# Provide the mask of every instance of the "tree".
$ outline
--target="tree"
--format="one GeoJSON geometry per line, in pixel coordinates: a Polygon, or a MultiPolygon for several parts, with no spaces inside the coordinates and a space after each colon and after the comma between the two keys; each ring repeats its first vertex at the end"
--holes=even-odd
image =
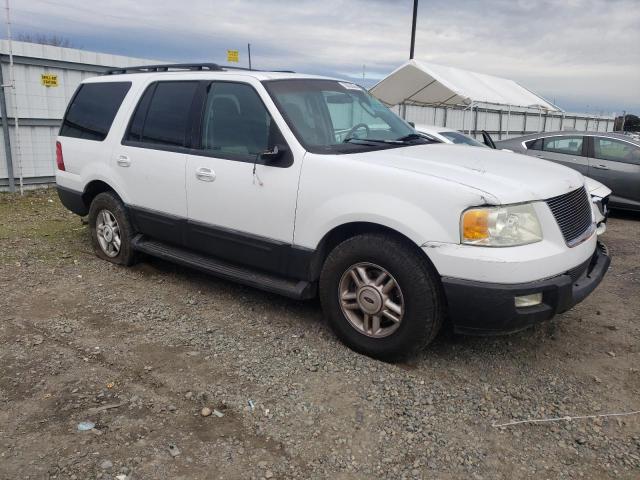
{"type": "Polygon", "coordinates": [[[16,40],[24,42],[56,46],[58,47],[71,48],[73,47],[71,40],[65,37],[60,36],[53,34],[49,35],[45,34],[36,34],[24,33],[22,32],[17,34],[16,40]]]}
{"type": "MultiPolygon", "coordinates": [[[[640,132],[640,117],[632,114],[626,114],[624,121],[624,131],[640,132]]],[[[615,118],[614,127],[614,131],[618,131],[622,129],[622,123],[623,117],[619,116],[615,118]]]]}

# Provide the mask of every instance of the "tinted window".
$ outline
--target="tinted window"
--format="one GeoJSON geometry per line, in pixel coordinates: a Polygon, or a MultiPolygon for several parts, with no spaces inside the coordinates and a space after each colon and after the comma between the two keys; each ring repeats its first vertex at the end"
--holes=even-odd
{"type": "Polygon", "coordinates": [[[545,138],[543,148],[544,151],[572,155],[582,155],[583,136],[562,136],[560,137],[553,137],[545,138]]]}
{"type": "Polygon", "coordinates": [[[151,99],[155,90],[156,84],[154,84],[146,90],[135,111],[129,128],[129,132],[127,138],[128,140],[141,141],[144,124],[151,99]]]}
{"type": "Polygon", "coordinates": [[[279,131],[257,93],[251,86],[245,84],[220,82],[211,85],[207,97],[204,112],[202,132],[202,149],[214,153],[218,152],[223,156],[256,159],[257,155],[267,150],[276,143],[275,137],[279,135],[279,131]]]}
{"type": "Polygon", "coordinates": [[[130,82],[106,82],[104,83],[89,83],[81,85],[75,95],[67,111],[60,130],[60,135],[98,141],[105,140],[117,112],[126,94],[131,86],[130,82]]]}
{"type": "Polygon", "coordinates": [[[146,143],[170,146],[187,146],[187,132],[189,121],[189,114],[198,82],[160,82],[148,88],[154,89],[146,108],[146,93],[137,108],[131,123],[128,139],[141,141],[146,143]]]}
{"type": "Polygon", "coordinates": [[[596,137],[594,139],[594,145],[595,157],[599,159],[617,161],[638,164],[640,164],[640,147],[621,141],[608,138],[596,137]]]}
{"type": "Polygon", "coordinates": [[[540,139],[531,140],[527,142],[525,142],[525,144],[528,150],[542,150],[543,138],[538,138],[540,139]]]}

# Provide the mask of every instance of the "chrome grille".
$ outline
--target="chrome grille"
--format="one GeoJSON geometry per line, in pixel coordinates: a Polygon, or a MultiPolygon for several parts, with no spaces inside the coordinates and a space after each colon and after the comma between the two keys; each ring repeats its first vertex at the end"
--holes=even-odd
{"type": "Polygon", "coordinates": [[[545,200],[554,216],[559,226],[567,245],[572,246],[579,242],[581,238],[592,226],[592,212],[589,197],[584,187],[582,187],[568,193],[545,200]]]}

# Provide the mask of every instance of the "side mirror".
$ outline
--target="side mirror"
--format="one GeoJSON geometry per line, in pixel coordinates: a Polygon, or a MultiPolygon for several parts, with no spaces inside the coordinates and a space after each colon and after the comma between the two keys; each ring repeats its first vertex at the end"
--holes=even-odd
{"type": "Polygon", "coordinates": [[[415,122],[410,121],[408,122],[407,123],[413,128],[415,128],[415,122]]]}
{"type": "Polygon", "coordinates": [[[259,159],[263,161],[266,165],[267,164],[273,163],[279,159],[284,155],[287,150],[287,145],[278,144],[273,146],[271,150],[264,151],[259,155],[259,159]]]}

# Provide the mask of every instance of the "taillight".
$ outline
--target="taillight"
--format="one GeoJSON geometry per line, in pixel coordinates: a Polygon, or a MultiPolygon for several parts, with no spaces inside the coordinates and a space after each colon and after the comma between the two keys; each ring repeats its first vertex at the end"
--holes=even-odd
{"type": "Polygon", "coordinates": [[[61,143],[58,140],[56,143],[56,158],[57,168],[62,171],[65,171],[65,168],[63,156],[61,143]]]}

